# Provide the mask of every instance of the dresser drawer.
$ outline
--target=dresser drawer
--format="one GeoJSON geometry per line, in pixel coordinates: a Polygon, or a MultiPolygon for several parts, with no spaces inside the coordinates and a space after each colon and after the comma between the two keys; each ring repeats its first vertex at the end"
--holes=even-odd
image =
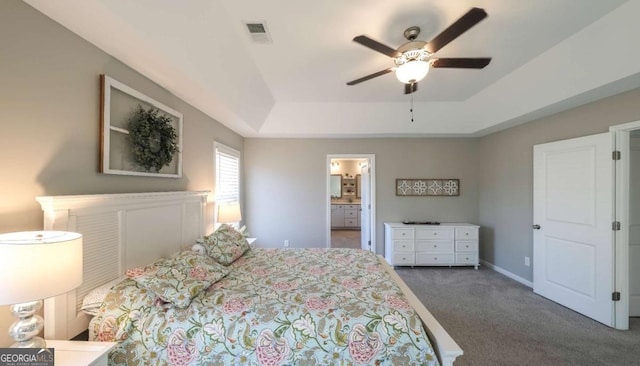
{"type": "Polygon", "coordinates": [[[345,206],[343,205],[338,205],[332,204],[332,209],[337,210],[343,210],[345,206]]]}
{"type": "Polygon", "coordinates": [[[474,265],[478,263],[478,257],[476,253],[456,253],[455,256],[455,263],[458,264],[472,264],[474,265]]]}
{"type": "Polygon", "coordinates": [[[458,252],[477,252],[478,250],[478,241],[476,240],[468,240],[470,241],[462,240],[457,240],[455,243],[455,251],[458,252]]]}
{"type": "Polygon", "coordinates": [[[353,218],[349,219],[350,218],[345,218],[344,226],[347,227],[357,227],[358,225],[357,218],[353,218]]]}
{"type": "Polygon", "coordinates": [[[416,240],[415,247],[417,252],[426,252],[439,253],[437,252],[454,253],[454,242],[450,241],[432,240],[416,240]]]}
{"type": "Polygon", "coordinates": [[[345,208],[344,213],[345,218],[356,218],[358,214],[358,210],[350,209],[346,209],[345,208]]]}
{"type": "Polygon", "coordinates": [[[454,264],[454,254],[446,254],[424,253],[416,253],[416,265],[445,265],[454,264]]]}
{"type": "Polygon", "coordinates": [[[478,238],[478,228],[476,227],[456,227],[455,230],[455,239],[458,240],[477,240],[478,238]]]}
{"type": "Polygon", "coordinates": [[[411,240],[394,240],[393,243],[393,251],[394,253],[403,252],[414,252],[414,242],[411,240]]]}
{"type": "Polygon", "coordinates": [[[393,256],[393,265],[414,265],[415,263],[415,258],[414,253],[394,253],[393,256]]]}
{"type": "Polygon", "coordinates": [[[358,211],[360,209],[360,205],[344,205],[345,210],[354,210],[358,211]]]}
{"type": "Polygon", "coordinates": [[[451,228],[438,228],[434,227],[424,228],[420,227],[415,229],[415,238],[418,239],[431,240],[429,239],[448,240],[454,240],[454,230],[451,228]]]}
{"type": "Polygon", "coordinates": [[[413,236],[414,232],[412,228],[393,228],[391,234],[391,238],[394,239],[412,239],[415,237],[413,236]]]}

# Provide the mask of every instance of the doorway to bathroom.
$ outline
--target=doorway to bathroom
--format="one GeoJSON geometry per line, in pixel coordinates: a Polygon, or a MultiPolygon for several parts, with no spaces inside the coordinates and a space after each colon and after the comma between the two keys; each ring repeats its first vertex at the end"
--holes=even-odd
{"type": "Polygon", "coordinates": [[[327,247],[336,248],[356,248],[376,252],[375,233],[375,160],[373,154],[336,154],[327,156],[327,247]]]}

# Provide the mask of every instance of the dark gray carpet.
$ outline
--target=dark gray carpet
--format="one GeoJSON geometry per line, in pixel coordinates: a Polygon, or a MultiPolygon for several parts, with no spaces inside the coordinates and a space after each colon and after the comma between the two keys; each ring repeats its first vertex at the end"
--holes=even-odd
{"type": "Polygon", "coordinates": [[[630,318],[630,331],[618,331],[583,316],[536,294],[531,289],[496,272],[482,267],[477,271],[467,267],[451,268],[409,268],[399,267],[396,271],[465,352],[457,361],[456,366],[471,365],[640,365],[640,318],[630,318]]]}

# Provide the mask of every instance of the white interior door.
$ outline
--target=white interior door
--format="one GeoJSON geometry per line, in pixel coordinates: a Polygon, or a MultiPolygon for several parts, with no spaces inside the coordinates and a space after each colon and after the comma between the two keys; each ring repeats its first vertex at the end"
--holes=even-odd
{"type": "Polygon", "coordinates": [[[361,215],[360,219],[361,231],[361,249],[370,251],[373,249],[371,245],[371,224],[370,226],[371,201],[370,166],[369,162],[361,168],[361,215]]]}
{"type": "Polygon", "coordinates": [[[534,292],[605,324],[610,326],[614,325],[612,293],[614,280],[613,275],[613,181],[612,138],[609,133],[595,135],[534,146],[534,229],[539,226],[534,232],[534,292]]]}
{"type": "Polygon", "coordinates": [[[632,134],[630,137],[629,186],[629,295],[629,316],[640,317],[640,135],[632,134]]]}

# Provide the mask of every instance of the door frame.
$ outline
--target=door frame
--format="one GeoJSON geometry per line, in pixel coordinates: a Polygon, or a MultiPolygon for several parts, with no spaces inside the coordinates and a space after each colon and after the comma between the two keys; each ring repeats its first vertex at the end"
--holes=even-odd
{"type": "Polygon", "coordinates": [[[376,225],[376,217],[375,170],[375,154],[327,154],[326,163],[326,191],[325,195],[326,217],[326,234],[327,240],[326,245],[327,249],[331,247],[331,193],[330,188],[331,164],[331,160],[336,159],[367,159],[371,167],[370,176],[370,187],[369,191],[370,197],[369,201],[371,206],[369,225],[371,232],[371,249],[374,254],[377,254],[376,225]]]}
{"type": "Polygon", "coordinates": [[[614,187],[614,204],[615,220],[621,223],[620,230],[614,231],[614,263],[615,267],[614,274],[614,290],[620,292],[620,301],[615,302],[614,311],[616,329],[625,330],[629,329],[629,232],[628,228],[629,218],[629,177],[630,135],[631,131],[640,129],[640,121],[636,121],[618,125],[610,126],[609,130],[612,135],[614,149],[621,152],[621,159],[615,162],[614,187]]]}

